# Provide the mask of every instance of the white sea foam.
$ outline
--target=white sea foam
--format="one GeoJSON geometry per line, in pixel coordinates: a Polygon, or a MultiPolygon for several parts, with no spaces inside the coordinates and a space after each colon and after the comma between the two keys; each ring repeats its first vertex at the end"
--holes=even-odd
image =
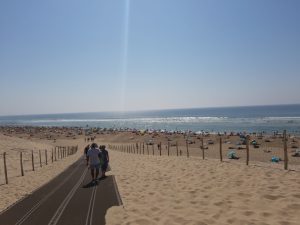
{"type": "Polygon", "coordinates": [[[69,123],[84,122],[88,123],[95,122],[131,122],[158,123],[182,123],[203,122],[216,122],[220,121],[221,122],[229,118],[225,117],[160,117],[158,118],[126,118],[106,119],[55,119],[35,120],[25,120],[21,122],[30,123],[69,123]]]}
{"type": "Polygon", "coordinates": [[[109,123],[135,123],[157,124],[161,123],[166,124],[180,124],[201,123],[199,124],[206,123],[218,123],[216,124],[223,123],[249,123],[253,124],[258,123],[256,124],[273,123],[300,123],[300,117],[273,117],[251,118],[240,118],[218,117],[157,117],[155,118],[124,118],[102,119],[54,119],[32,120],[25,120],[20,122],[27,124],[41,124],[45,123],[49,124],[54,123],[109,123]]]}

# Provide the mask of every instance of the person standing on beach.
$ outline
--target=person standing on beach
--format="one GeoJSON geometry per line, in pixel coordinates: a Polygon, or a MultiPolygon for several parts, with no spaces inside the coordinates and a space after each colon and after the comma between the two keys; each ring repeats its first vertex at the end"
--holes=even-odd
{"type": "Polygon", "coordinates": [[[107,176],[105,174],[107,170],[109,161],[109,155],[105,145],[101,145],[100,147],[101,153],[101,157],[102,161],[101,159],[102,162],[101,167],[102,173],[102,177],[103,177],[107,176]]]}
{"type": "Polygon", "coordinates": [[[100,152],[96,143],[93,143],[87,153],[87,159],[89,163],[91,171],[92,181],[93,183],[97,181],[96,180],[99,174],[100,162],[99,156],[100,152]]]}

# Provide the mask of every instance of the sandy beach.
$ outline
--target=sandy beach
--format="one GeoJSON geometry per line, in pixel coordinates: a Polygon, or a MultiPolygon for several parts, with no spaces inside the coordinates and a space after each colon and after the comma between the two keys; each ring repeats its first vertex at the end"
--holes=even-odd
{"type": "Polygon", "coordinates": [[[299,224],[300,216],[300,174],[296,172],[249,166],[238,164],[221,163],[215,160],[200,160],[196,158],[157,156],[149,156],[137,155],[115,152],[111,152],[111,164],[113,169],[112,173],[116,176],[124,207],[111,207],[106,216],[108,224],[134,224],[138,225],[163,224],[231,224],[288,225],[294,225],[299,224]]]}
{"type": "Polygon", "coordinates": [[[123,206],[113,207],[108,210],[106,217],[107,224],[257,224],[297,225],[300,218],[300,187],[299,158],[290,157],[295,152],[294,147],[299,147],[299,137],[288,137],[288,152],[290,159],[289,170],[283,170],[283,162],[275,163],[270,163],[270,158],[273,154],[282,157],[282,138],[269,136],[258,137],[252,136],[260,144],[259,148],[250,147],[251,156],[249,166],[245,165],[245,152],[244,145],[237,144],[241,137],[235,135],[223,137],[224,163],[219,162],[219,137],[215,135],[200,136],[195,134],[172,134],[156,132],[148,133],[133,131],[123,131],[91,130],[85,133],[81,129],[61,128],[47,128],[37,129],[29,128],[15,129],[1,128],[0,133],[1,154],[7,151],[7,162],[9,170],[9,184],[4,184],[2,164],[0,174],[1,178],[0,193],[1,197],[0,212],[49,181],[78,159],[82,154],[84,146],[88,144],[87,139],[93,137],[96,143],[117,146],[139,146],[139,154],[130,154],[109,148],[112,170],[107,174],[116,176],[117,183],[122,200],[123,206]],[[37,161],[36,171],[30,171],[30,161],[25,169],[25,177],[20,176],[19,163],[19,151],[30,152],[34,150],[36,155],[39,149],[50,149],[58,145],[65,146],[79,145],[79,150],[76,154],[41,167],[37,161]],[[238,160],[227,160],[226,153],[233,149],[242,158],[238,160]],[[201,138],[204,138],[205,152],[205,160],[202,159],[201,138]],[[162,156],[160,156],[157,145],[162,142],[162,156]],[[186,154],[186,139],[189,143],[189,158],[186,154]],[[176,151],[176,144],[181,155],[177,156],[176,151]],[[144,154],[142,154],[142,147],[144,143],[144,154]],[[169,145],[169,157],[166,153],[169,145]],[[151,141],[151,145],[145,145],[151,141]]]}

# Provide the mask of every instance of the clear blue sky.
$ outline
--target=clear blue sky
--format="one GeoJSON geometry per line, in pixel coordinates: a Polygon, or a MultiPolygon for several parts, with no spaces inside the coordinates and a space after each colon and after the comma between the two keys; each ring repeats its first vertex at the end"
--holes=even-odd
{"type": "Polygon", "coordinates": [[[0,5],[0,115],[102,111],[223,106],[300,103],[300,0],[156,0],[90,0],[86,1],[68,0],[35,1],[31,0],[1,0],[0,5]]]}

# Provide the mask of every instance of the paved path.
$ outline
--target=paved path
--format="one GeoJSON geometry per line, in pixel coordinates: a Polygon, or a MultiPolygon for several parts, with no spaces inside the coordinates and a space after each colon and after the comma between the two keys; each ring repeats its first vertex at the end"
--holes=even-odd
{"type": "Polygon", "coordinates": [[[58,176],[45,185],[40,188],[30,195],[0,214],[0,224],[3,225],[74,225],[98,225],[105,224],[105,215],[108,208],[122,204],[118,191],[114,176],[107,176],[105,179],[99,180],[97,186],[90,183],[91,179],[90,172],[84,164],[83,159],[81,158],[58,176]]]}

